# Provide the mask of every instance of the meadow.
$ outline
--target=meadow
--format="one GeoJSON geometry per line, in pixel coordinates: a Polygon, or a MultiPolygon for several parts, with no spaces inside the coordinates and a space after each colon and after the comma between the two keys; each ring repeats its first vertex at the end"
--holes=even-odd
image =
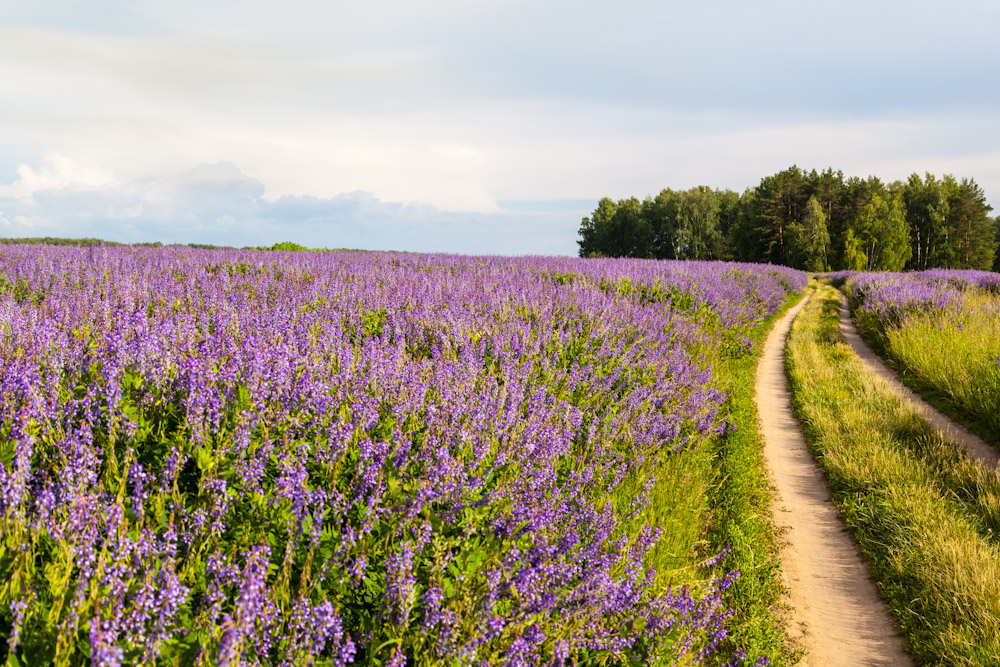
{"type": "Polygon", "coordinates": [[[849,297],[855,322],[861,335],[899,371],[902,379],[955,419],[964,423],[993,445],[1000,444],[1000,275],[988,272],[938,269],[908,274],[855,274],[846,279],[844,289],[849,297]]]}
{"type": "Polygon", "coordinates": [[[802,292],[806,276],[788,268],[724,263],[205,250],[184,248],[10,247],[0,249],[0,649],[8,665],[77,664],[369,665],[762,664],[789,656],[773,607],[778,593],[772,535],[759,510],[766,502],[749,382],[759,341],[770,320],[802,292]]]}

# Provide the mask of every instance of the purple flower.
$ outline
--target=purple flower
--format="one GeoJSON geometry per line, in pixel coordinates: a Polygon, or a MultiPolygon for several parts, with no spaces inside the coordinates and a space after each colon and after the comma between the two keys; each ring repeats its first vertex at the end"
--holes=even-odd
{"type": "MultiPolygon", "coordinates": [[[[196,630],[206,660],[229,664],[308,664],[323,655],[341,666],[380,651],[399,664],[424,659],[444,663],[571,664],[581,651],[629,652],[638,641],[665,642],[676,655],[707,655],[724,636],[727,611],[720,595],[732,578],[669,588],[644,564],[661,537],[650,508],[658,462],[698,446],[725,429],[724,403],[703,350],[739,355],[751,348],[753,331],[806,283],[804,274],[789,269],[732,263],[482,257],[380,253],[287,253],[179,248],[84,248],[1,246],[0,275],[45,298],[19,301],[0,288],[0,432],[11,451],[0,470],[0,512],[41,561],[16,573],[26,590],[49,591],[48,573],[69,562],[58,628],[67,637],[88,631],[95,663],[157,662],[164,647],[196,630]]],[[[52,601],[28,597],[1,611],[14,620],[9,642],[23,641],[22,628],[52,601]]],[[[941,275],[933,292],[959,289],[941,275]]]]}

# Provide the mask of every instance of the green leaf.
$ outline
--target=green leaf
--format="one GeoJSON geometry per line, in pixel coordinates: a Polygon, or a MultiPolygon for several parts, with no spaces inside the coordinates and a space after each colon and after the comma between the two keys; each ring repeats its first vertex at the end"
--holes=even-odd
{"type": "Polygon", "coordinates": [[[210,448],[201,446],[199,446],[194,449],[195,459],[198,468],[204,472],[209,470],[213,467],[214,459],[210,448]]]}

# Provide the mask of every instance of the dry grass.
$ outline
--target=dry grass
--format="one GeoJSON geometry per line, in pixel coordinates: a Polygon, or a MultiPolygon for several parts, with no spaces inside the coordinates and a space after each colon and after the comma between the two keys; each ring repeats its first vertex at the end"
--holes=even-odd
{"type": "Polygon", "coordinates": [[[971,290],[964,294],[959,309],[909,314],[899,325],[887,325],[875,319],[862,316],[858,318],[859,331],[868,339],[878,343],[880,350],[914,388],[923,393],[937,394],[928,397],[943,399],[945,409],[969,424],[991,443],[1000,444],[1000,301],[995,295],[971,290]]]}
{"type": "Polygon", "coordinates": [[[996,665],[1000,647],[1000,550],[997,538],[1000,527],[1000,475],[969,459],[958,446],[945,440],[884,383],[871,375],[840,338],[837,326],[837,297],[834,289],[823,286],[796,321],[788,345],[788,364],[797,415],[803,424],[808,442],[830,479],[835,502],[856,538],[918,661],[924,664],[996,665]]]}

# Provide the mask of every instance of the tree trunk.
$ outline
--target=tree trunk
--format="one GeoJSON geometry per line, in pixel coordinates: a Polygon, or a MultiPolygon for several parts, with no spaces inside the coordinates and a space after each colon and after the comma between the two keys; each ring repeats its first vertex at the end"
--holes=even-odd
{"type": "Polygon", "coordinates": [[[971,221],[972,223],[971,217],[967,219],[967,225],[965,235],[965,259],[964,268],[969,268],[969,257],[971,237],[971,221]]]}

